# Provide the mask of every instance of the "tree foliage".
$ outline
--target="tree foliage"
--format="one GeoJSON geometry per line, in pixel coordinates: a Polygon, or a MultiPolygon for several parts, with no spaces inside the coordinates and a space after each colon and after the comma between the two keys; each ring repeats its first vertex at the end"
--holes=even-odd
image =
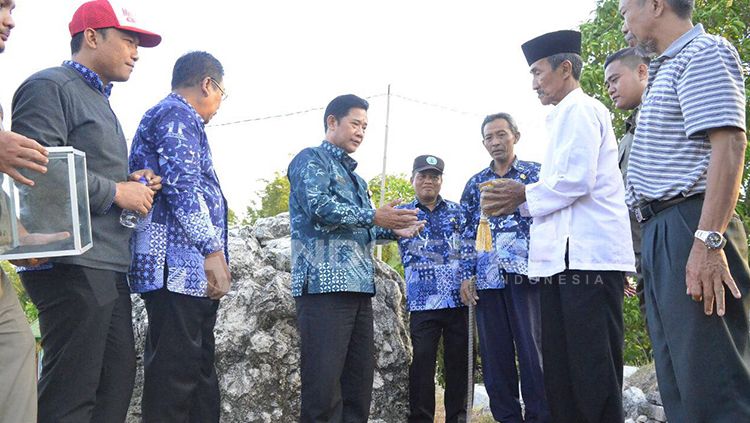
{"type": "Polygon", "coordinates": [[[15,293],[19,300],[29,323],[30,323],[38,319],[38,312],[24,288],[15,270],[15,267],[6,261],[1,261],[0,265],[10,280],[14,289],[14,293],[2,293],[6,295],[15,293]]]}
{"type": "Polygon", "coordinates": [[[258,192],[260,199],[260,207],[257,206],[257,202],[253,201],[252,205],[247,207],[245,217],[242,223],[250,225],[254,224],[257,219],[261,218],[274,216],[280,213],[288,211],[289,205],[290,184],[285,173],[276,171],[272,180],[262,179],[266,184],[264,188],[258,192]]]}

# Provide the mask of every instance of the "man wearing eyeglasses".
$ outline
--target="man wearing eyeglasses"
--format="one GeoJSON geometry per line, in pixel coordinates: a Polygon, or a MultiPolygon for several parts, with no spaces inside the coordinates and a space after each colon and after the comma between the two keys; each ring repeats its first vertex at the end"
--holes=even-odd
{"type": "Polygon", "coordinates": [[[443,359],[446,383],[444,401],[446,423],[464,422],[466,418],[468,317],[467,310],[460,301],[460,289],[461,284],[459,264],[462,221],[462,216],[459,204],[445,200],[440,195],[444,165],[443,160],[431,155],[421,155],[414,160],[411,180],[416,199],[397,208],[417,210],[417,219],[426,221],[424,230],[412,238],[400,238],[398,242],[405,275],[407,298],[407,308],[410,313],[410,328],[413,356],[409,371],[409,395],[410,409],[408,421],[412,423],[430,423],[434,421],[435,401],[435,375],[438,346],[441,336],[443,340],[443,359]]]}
{"type": "Polygon", "coordinates": [[[190,52],[179,58],[174,67],[172,79],[172,92],[144,115],[134,138],[130,158],[131,169],[150,168],[163,177],[163,189],[155,196],[153,210],[137,227],[131,241],[132,261],[128,276],[132,292],[141,294],[145,302],[149,323],[144,356],[144,385],[142,407],[144,422],[187,422],[218,423],[220,415],[220,395],[214,364],[214,329],[219,301],[230,289],[231,277],[228,267],[227,228],[227,206],[214,168],[205,126],[217,112],[226,94],[223,85],[223,67],[217,59],[205,52],[190,52]]]}
{"type": "Polygon", "coordinates": [[[486,116],[481,126],[484,146],[492,158],[490,165],[469,180],[462,195],[461,204],[466,222],[462,252],[462,282],[461,295],[465,304],[475,304],[484,382],[490,399],[490,407],[495,420],[505,422],[550,422],[550,417],[544,393],[541,353],[540,287],[528,279],[528,251],[530,219],[517,212],[504,216],[486,216],[492,240],[491,251],[475,251],[475,242],[482,216],[481,188],[497,180],[508,179],[524,184],[534,183],[539,179],[540,163],[519,160],[514,153],[514,147],[521,135],[513,117],[505,112],[486,116]],[[525,412],[523,417],[519,397],[519,369],[525,412]]]}

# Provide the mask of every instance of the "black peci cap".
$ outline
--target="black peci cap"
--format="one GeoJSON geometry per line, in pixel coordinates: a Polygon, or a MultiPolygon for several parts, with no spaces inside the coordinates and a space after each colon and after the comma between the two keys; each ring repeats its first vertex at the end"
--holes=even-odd
{"type": "Polygon", "coordinates": [[[560,53],[570,53],[581,54],[581,33],[577,31],[567,30],[562,30],[545,34],[528,41],[521,46],[529,66],[541,59],[560,53]]]}

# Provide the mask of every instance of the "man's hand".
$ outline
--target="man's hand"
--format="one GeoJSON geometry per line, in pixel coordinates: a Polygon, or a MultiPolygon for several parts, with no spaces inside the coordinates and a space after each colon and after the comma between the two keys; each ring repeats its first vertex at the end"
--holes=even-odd
{"type": "Polygon", "coordinates": [[[149,186],[144,185],[139,182],[129,181],[127,182],[121,182],[116,184],[116,189],[114,203],[121,208],[135,211],[142,215],[146,215],[149,211],[152,205],[154,192],[149,186]]]}
{"type": "Polygon", "coordinates": [[[480,203],[482,211],[488,216],[500,216],[513,214],[518,208],[518,206],[526,201],[525,192],[525,185],[521,183],[508,179],[497,179],[491,184],[481,189],[481,196],[480,203]]]}
{"type": "MultiPolygon", "coordinates": [[[[20,245],[24,246],[33,245],[43,245],[62,240],[64,240],[70,237],[70,233],[66,231],[54,233],[28,233],[22,225],[19,232],[19,237],[20,245]]],[[[12,265],[25,267],[35,267],[46,263],[50,259],[44,258],[29,258],[31,259],[10,260],[12,265]]]]}
{"type": "Polygon", "coordinates": [[[394,234],[401,238],[411,238],[418,235],[420,231],[424,229],[424,226],[427,222],[423,220],[422,221],[418,221],[413,225],[407,228],[401,229],[393,229],[394,234]]]}
{"type": "Polygon", "coordinates": [[[479,298],[476,292],[476,288],[474,280],[463,280],[461,286],[460,293],[462,302],[468,306],[472,305],[476,305],[477,301],[479,298]]]}
{"type": "Polygon", "coordinates": [[[397,230],[402,229],[409,229],[418,224],[417,216],[418,210],[414,209],[397,209],[394,207],[402,201],[399,198],[375,210],[374,224],[387,229],[397,230]]]}
{"type": "Polygon", "coordinates": [[[162,177],[156,174],[150,169],[141,169],[130,174],[128,180],[138,182],[142,179],[140,178],[144,178],[149,182],[145,185],[155,192],[159,191],[162,187],[161,180],[162,182],[162,177]]]}
{"type": "Polygon", "coordinates": [[[45,165],[48,163],[48,153],[46,149],[35,141],[21,135],[8,131],[0,131],[0,172],[7,174],[16,181],[26,185],[33,186],[34,182],[21,174],[17,169],[22,168],[31,170],[42,173],[46,173],[47,169],[45,165]]]}
{"type": "Polygon", "coordinates": [[[228,293],[231,287],[231,274],[227,265],[223,251],[217,251],[206,256],[204,263],[205,272],[208,284],[207,285],[206,295],[213,300],[218,300],[228,293]]]}
{"type": "Polygon", "coordinates": [[[713,315],[714,303],[717,307],[716,314],[722,317],[725,313],[725,284],[736,299],[741,298],[741,294],[729,271],[724,249],[709,250],[702,241],[696,239],[693,244],[686,267],[686,275],[687,295],[691,296],[694,301],[703,301],[705,315],[713,315]]]}

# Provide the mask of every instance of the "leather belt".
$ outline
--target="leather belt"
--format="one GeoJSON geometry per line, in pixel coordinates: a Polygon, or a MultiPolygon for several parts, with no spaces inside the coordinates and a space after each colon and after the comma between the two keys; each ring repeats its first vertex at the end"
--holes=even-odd
{"type": "Polygon", "coordinates": [[[671,199],[658,201],[653,201],[641,206],[635,208],[633,211],[638,222],[642,223],[652,218],[662,211],[688,200],[693,199],[702,199],[705,195],[702,193],[687,196],[687,197],[680,195],[671,199]]]}

